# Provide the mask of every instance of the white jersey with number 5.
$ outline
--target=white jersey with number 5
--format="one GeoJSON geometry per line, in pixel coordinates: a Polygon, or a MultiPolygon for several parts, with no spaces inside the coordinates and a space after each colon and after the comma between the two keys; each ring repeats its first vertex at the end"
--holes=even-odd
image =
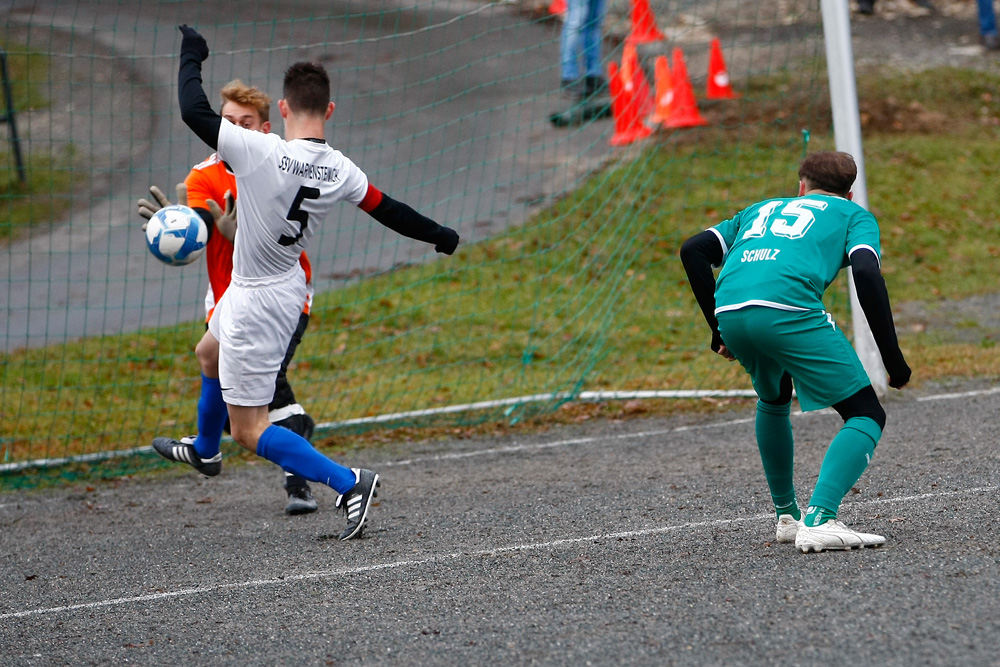
{"type": "Polygon", "coordinates": [[[233,275],[245,278],[265,278],[285,274],[295,266],[314,233],[336,203],[343,201],[358,205],[367,194],[368,180],[364,172],[340,152],[320,140],[304,139],[286,141],[276,135],[242,129],[223,118],[218,136],[218,154],[232,169],[237,179],[237,214],[238,224],[233,261],[233,275]]]}

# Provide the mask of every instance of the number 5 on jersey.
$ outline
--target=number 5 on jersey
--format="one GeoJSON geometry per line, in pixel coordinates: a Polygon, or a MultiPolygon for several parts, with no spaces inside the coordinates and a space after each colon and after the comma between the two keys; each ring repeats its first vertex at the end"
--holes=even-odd
{"type": "Polygon", "coordinates": [[[318,199],[321,193],[318,188],[302,186],[299,189],[286,216],[288,220],[299,223],[299,231],[297,235],[293,237],[286,234],[282,234],[278,241],[281,246],[289,246],[294,244],[302,238],[304,231],[308,224],[309,213],[300,208],[304,199],[318,199]]]}

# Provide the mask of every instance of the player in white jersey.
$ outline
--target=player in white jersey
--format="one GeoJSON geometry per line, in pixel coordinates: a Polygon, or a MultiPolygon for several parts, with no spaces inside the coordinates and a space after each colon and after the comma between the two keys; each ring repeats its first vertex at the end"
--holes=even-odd
{"type": "Polygon", "coordinates": [[[183,36],[178,84],[182,119],[234,169],[239,193],[232,282],[209,321],[209,329],[195,350],[204,367],[217,373],[205,372],[198,412],[199,448],[171,438],[154,438],[153,447],[165,458],[190,464],[204,474],[215,475],[222,469],[219,445],[227,410],[234,440],[247,449],[311,481],[326,484],[338,492],[337,506],[346,511],[348,524],[339,537],[347,540],[361,535],[380,476],[369,470],[346,468],[318,452],[301,436],[268,422],[267,407],[274,392],[274,382],[305,297],[305,277],[298,259],[316,229],[339,201],[355,204],[382,224],[406,236],[434,244],[436,251],[451,255],[458,245],[459,235],[377,190],[353,162],[326,144],[324,124],[333,114],[328,74],[320,64],[300,62],[286,70],[279,109],[285,122],[285,138],[246,130],[230,123],[213,110],[201,85],[201,64],[210,53],[204,38],[189,26],[180,26],[183,36]]]}
{"type": "MultiPolygon", "coordinates": [[[[191,169],[184,181],[177,186],[177,202],[192,207],[204,220],[210,232],[205,254],[209,286],[205,294],[206,328],[217,303],[230,285],[233,266],[234,239],[237,223],[235,212],[237,189],[235,176],[227,164],[215,153],[191,169]],[[226,211],[218,204],[224,203],[226,211]]],[[[312,438],[315,422],[298,401],[288,378],[287,370],[307,328],[312,305],[311,264],[304,252],[299,258],[306,274],[308,293],[295,332],[290,340],[276,380],[274,395],[269,406],[269,419],[274,423],[294,431],[308,440],[312,438]]],[[[271,98],[257,87],[247,85],[237,79],[226,83],[220,91],[220,114],[231,122],[244,128],[269,133],[271,98]]],[[[300,515],[317,511],[318,505],[306,480],[288,471],[283,471],[283,486],[288,498],[284,512],[289,515],[300,515]]],[[[157,186],[150,186],[150,199],[140,198],[137,203],[139,215],[145,220],[170,202],[157,186]]],[[[199,449],[198,434],[181,438],[199,449]]]]}

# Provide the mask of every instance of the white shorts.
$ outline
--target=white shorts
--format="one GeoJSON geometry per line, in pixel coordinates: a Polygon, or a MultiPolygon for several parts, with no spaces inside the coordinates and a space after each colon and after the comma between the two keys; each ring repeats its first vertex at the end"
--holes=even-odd
{"type": "Polygon", "coordinates": [[[306,292],[305,274],[297,262],[294,268],[285,274],[262,279],[240,278],[234,274],[230,285],[217,305],[209,322],[209,330],[219,342],[219,376],[224,400],[227,404],[252,407],[269,405],[273,397],[276,377],[301,314],[306,292]]]}

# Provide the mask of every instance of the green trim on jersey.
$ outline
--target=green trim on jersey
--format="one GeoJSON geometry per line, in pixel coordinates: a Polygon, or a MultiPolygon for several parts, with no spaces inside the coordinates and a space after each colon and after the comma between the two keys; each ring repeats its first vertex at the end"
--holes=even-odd
{"type": "Polygon", "coordinates": [[[849,265],[849,253],[860,247],[868,248],[880,257],[879,229],[874,216],[862,207],[844,198],[832,195],[807,195],[800,197],[772,199],[754,204],[712,228],[723,244],[724,257],[716,288],[716,313],[734,310],[753,305],[794,311],[823,309],[822,295],[841,269],[849,265]]]}

